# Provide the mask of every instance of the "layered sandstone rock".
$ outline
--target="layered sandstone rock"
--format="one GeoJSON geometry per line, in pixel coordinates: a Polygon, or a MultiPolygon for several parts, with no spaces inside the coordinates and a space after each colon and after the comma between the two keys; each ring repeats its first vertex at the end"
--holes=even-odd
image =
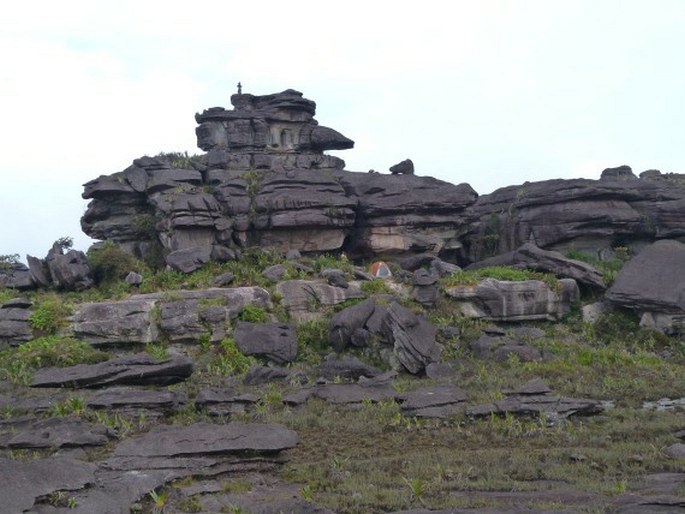
{"type": "Polygon", "coordinates": [[[452,254],[461,247],[461,237],[466,231],[466,212],[478,195],[466,184],[457,186],[428,177],[370,174],[344,171],[344,161],[323,151],[353,148],[353,141],[314,120],[315,104],[293,89],[280,93],[261,96],[240,94],[231,96],[232,110],[216,107],[196,115],[198,146],[208,153],[198,159],[187,159],[174,163],[164,156],[137,158],[129,168],[109,176],[102,176],[85,184],[83,198],[93,199],[81,221],[83,230],[94,239],[114,241],[141,258],[164,253],[168,265],[184,272],[193,271],[228,248],[254,245],[286,251],[292,249],[308,252],[346,251],[355,256],[420,252],[452,254]]]}

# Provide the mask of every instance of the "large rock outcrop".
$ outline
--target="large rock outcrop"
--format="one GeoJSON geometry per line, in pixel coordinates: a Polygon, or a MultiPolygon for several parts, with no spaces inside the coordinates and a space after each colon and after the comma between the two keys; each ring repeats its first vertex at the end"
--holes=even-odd
{"type": "Polygon", "coordinates": [[[629,179],[627,173],[628,167],[605,170],[600,180],[578,179],[569,180],[557,179],[506,187],[479,198],[473,209],[474,221],[466,243],[468,247],[467,260],[473,262],[515,250],[525,243],[531,243],[546,250],[566,251],[572,249],[583,251],[602,257],[609,256],[612,248],[618,246],[628,246],[636,250],[656,239],[685,238],[685,219],[682,214],[685,203],[685,182],[682,175],[662,174],[657,171],[644,172],[638,180],[631,172],[629,179]]]}
{"type": "Polygon", "coordinates": [[[281,93],[259,96],[240,94],[231,96],[232,110],[216,107],[196,115],[198,146],[208,152],[199,159],[183,159],[178,163],[164,156],[139,158],[123,171],[85,183],[83,197],[92,200],[81,222],[84,232],[96,239],[115,241],[130,252],[143,257],[165,254],[167,264],[184,272],[199,268],[221,249],[251,245],[287,250],[292,248],[307,252],[347,251],[351,254],[368,256],[404,252],[452,253],[461,247],[460,237],[465,233],[466,209],[476,201],[477,194],[466,184],[456,186],[428,177],[384,175],[343,171],[344,162],[336,157],[325,155],[324,151],[351,148],[355,143],[334,130],[319,126],[314,118],[315,104],[292,89],[281,93]]]}

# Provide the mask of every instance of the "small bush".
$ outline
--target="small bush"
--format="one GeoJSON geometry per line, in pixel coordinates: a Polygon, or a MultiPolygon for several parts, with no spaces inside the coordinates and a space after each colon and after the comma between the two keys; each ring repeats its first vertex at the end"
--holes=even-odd
{"type": "Polygon", "coordinates": [[[50,295],[42,300],[33,310],[29,318],[30,326],[45,335],[53,335],[66,325],[66,319],[71,313],[71,308],[67,305],[56,295],[50,295]]]}
{"type": "Polygon", "coordinates": [[[231,338],[225,338],[220,343],[221,350],[212,363],[208,365],[207,370],[210,374],[224,376],[232,374],[242,374],[247,372],[251,367],[257,363],[256,359],[252,357],[244,355],[237,347],[235,341],[231,338]]]}
{"type": "Polygon", "coordinates": [[[240,320],[253,323],[265,323],[269,321],[269,316],[265,309],[259,306],[249,304],[244,306],[239,316],[240,320]]]}
{"type": "Polygon", "coordinates": [[[492,266],[470,271],[465,271],[461,270],[452,274],[441,281],[444,287],[467,286],[472,286],[476,285],[485,278],[491,278],[502,281],[510,281],[514,282],[518,281],[537,280],[545,282],[552,290],[558,290],[559,286],[558,280],[553,274],[536,272],[534,271],[504,266],[492,266]]]}
{"type": "Polygon", "coordinates": [[[84,342],[69,338],[62,338],[54,336],[48,336],[32,340],[17,347],[0,352],[0,375],[15,383],[28,382],[32,374],[36,369],[53,366],[66,367],[78,364],[100,362],[108,359],[110,354],[96,350],[84,342]]]}
{"type": "Polygon", "coordinates": [[[363,292],[368,295],[379,294],[392,294],[393,292],[384,279],[375,279],[361,282],[360,287],[363,292]]]}
{"type": "Polygon", "coordinates": [[[88,252],[88,261],[95,280],[97,284],[109,283],[124,279],[130,271],[140,270],[141,266],[139,262],[130,254],[122,249],[111,241],[107,241],[102,245],[98,247],[92,247],[88,252]]]}
{"type": "Polygon", "coordinates": [[[316,318],[303,322],[298,325],[296,329],[298,348],[297,360],[313,364],[317,364],[321,362],[323,353],[330,349],[328,342],[328,320],[324,318],[316,318]]]}

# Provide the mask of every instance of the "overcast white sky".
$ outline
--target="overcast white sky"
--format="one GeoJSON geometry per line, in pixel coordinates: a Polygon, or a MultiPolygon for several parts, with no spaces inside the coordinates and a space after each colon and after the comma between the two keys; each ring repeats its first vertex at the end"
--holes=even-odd
{"type": "Polygon", "coordinates": [[[317,120],[356,141],[355,149],[337,153],[352,171],[382,170],[410,156],[419,175],[431,175],[454,183],[469,182],[481,195],[506,185],[552,178],[597,177],[603,168],[628,163],[637,173],[654,167],[665,172],[685,172],[685,64],[685,0],[548,0],[388,1],[348,0],[344,2],[302,1],[75,1],[8,2],[0,16],[0,140],[4,151],[0,159],[0,254],[45,256],[52,242],[61,236],[73,236],[76,248],[86,250],[91,241],[80,231],[79,220],[87,203],[80,198],[83,182],[125,169],[135,157],[169,151],[196,153],[194,113],[210,106],[227,106],[239,80],[247,93],[267,94],[293,87],[317,103],[317,120]]]}

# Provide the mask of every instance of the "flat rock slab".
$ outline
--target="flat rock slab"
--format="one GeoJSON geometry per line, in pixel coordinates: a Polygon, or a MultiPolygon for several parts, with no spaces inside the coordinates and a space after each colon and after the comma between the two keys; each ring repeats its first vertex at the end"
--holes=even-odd
{"type": "Polygon", "coordinates": [[[180,392],[161,390],[139,389],[128,387],[116,387],[99,391],[92,396],[86,403],[87,407],[97,409],[132,411],[138,412],[148,410],[158,411],[162,414],[166,414],[174,412],[187,403],[187,396],[180,392]]]}
{"type": "Polygon", "coordinates": [[[237,394],[231,389],[222,390],[218,389],[206,389],[199,392],[196,398],[195,403],[196,408],[203,409],[211,416],[223,416],[232,414],[243,413],[260,400],[257,395],[250,393],[237,394]]]}
{"type": "Polygon", "coordinates": [[[104,425],[92,424],[76,419],[64,418],[51,418],[36,422],[18,432],[6,442],[3,446],[14,449],[63,448],[91,446],[101,446],[106,444],[115,436],[104,425]]]}
{"type": "Polygon", "coordinates": [[[590,415],[602,412],[604,408],[601,402],[596,400],[567,398],[550,395],[526,395],[522,396],[515,396],[491,403],[472,406],[466,409],[466,414],[475,417],[510,414],[527,415],[538,415],[544,413],[564,417],[575,415],[590,415]]]}
{"type": "Polygon", "coordinates": [[[327,384],[317,387],[314,391],[314,395],[319,398],[327,402],[335,404],[355,404],[367,401],[378,402],[388,400],[395,399],[398,394],[391,385],[385,384],[374,386],[367,386],[356,384],[327,384]]]}
{"type": "Polygon", "coordinates": [[[149,384],[164,385],[179,382],[187,378],[193,373],[193,361],[185,356],[175,355],[164,361],[158,361],[146,353],[141,353],[96,364],[83,364],[65,368],[54,367],[41,369],[36,372],[31,387],[59,387],[82,388],[95,388],[113,385],[127,384],[132,385],[145,385],[149,384]]]}
{"type": "Polygon", "coordinates": [[[398,399],[401,403],[401,409],[404,414],[419,417],[445,418],[457,413],[464,411],[467,396],[458,388],[452,385],[441,385],[443,386],[427,387],[398,395],[398,399]]]}
{"type": "Polygon", "coordinates": [[[114,456],[161,457],[176,457],[231,454],[245,452],[259,452],[272,453],[295,447],[299,439],[296,433],[279,424],[254,424],[234,422],[224,425],[200,423],[187,426],[157,426],[142,437],[128,439],[119,444],[114,452],[114,456]]]}
{"type": "Polygon", "coordinates": [[[31,508],[37,498],[47,495],[55,491],[66,490],[70,491],[80,489],[94,482],[97,465],[68,458],[59,457],[25,462],[0,458],[0,494],[2,511],[9,513],[21,513],[31,508]]]}

